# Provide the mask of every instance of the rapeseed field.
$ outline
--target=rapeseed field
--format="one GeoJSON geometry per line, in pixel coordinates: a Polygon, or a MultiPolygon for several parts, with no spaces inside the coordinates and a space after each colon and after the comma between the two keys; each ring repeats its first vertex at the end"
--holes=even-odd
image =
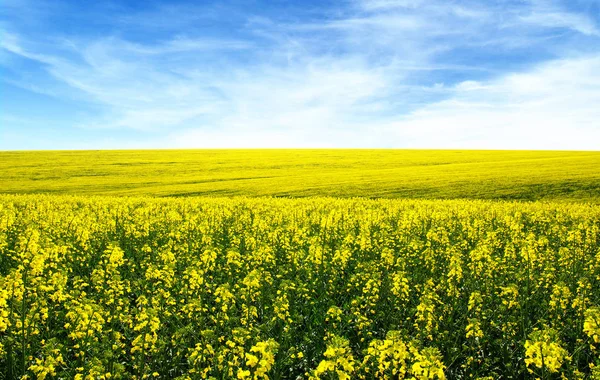
{"type": "Polygon", "coordinates": [[[600,206],[580,203],[461,200],[379,200],[311,197],[303,199],[227,197],[154,198],[36,195],[1,195],[0,200],[0,366],[3,378],[51,379],[397,379],[600,378],[600,206]]]}
{"type": "Polygon", "coordinates": [[[37,193],[136,196],[260,196],[293,197],[327,196],[340,197],[455,199],[573,200],[598,203],[600,196],[600,152],[544,151],[404,150],[284,150],[256,150],[63,151],[48,151],[0,152],[0,193],[37,193]]]}

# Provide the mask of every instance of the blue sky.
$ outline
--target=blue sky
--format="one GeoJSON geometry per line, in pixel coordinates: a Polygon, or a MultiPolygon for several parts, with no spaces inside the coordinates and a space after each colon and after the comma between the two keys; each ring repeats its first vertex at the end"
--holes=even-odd
{"type": "Polygon", "coordinates": [[[125,1],[3,0],[0,9],[0,149],[228,148],[251,147],[466,148],[497,149],[600,149],[600,0],[505,0],[475,1],[429,0],[269,1],[125,1]]]}

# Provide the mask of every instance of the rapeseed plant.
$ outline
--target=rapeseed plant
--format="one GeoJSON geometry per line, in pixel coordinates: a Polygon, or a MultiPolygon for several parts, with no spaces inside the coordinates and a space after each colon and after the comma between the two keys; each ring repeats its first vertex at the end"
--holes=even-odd
{"type": "Polygon", "coordinates": [[[229,378],[252,379],[285,378],[397,379],[532,377],[555,378],[593,378],[598,376],[600,301],[600,207],[586,204],[342,199],[210,198],[169,199],[47,196],[0,196],[0,378],[30,378],[125,379],[172,378],[180,379],[229,378]]]}

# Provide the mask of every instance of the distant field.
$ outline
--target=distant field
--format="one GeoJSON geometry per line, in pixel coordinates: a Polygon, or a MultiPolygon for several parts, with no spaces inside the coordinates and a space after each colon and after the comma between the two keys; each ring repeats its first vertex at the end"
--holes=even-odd
{"type": "Polygon", "coordinates": [[[376,150],[151,150],[145,151],[78,151],[0,152],[0,193],[37,193],[174,196],[208,195],[287,196],[295,197],[316,196],[405,198],[461,198],[543,200],[573,200],[598,202],[600,198],[600,152],[496,151],[376,150]]]}

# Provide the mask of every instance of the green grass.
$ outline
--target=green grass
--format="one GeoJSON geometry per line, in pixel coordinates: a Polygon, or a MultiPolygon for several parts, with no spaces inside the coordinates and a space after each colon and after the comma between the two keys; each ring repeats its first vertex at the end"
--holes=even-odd
{"type": "Polygon", "coordinates": [[[177,196],[206,195],[289,196],[293,197],[316,196],[405,198],[459,198],[541,200],[570,200],[598,202],[600,198],[600,152],[538,151],[459,151],[437,150],[157,150],[131,151],[58,151],[0,152],[0,193],[49,193],[68,194],[177,196]]]}

